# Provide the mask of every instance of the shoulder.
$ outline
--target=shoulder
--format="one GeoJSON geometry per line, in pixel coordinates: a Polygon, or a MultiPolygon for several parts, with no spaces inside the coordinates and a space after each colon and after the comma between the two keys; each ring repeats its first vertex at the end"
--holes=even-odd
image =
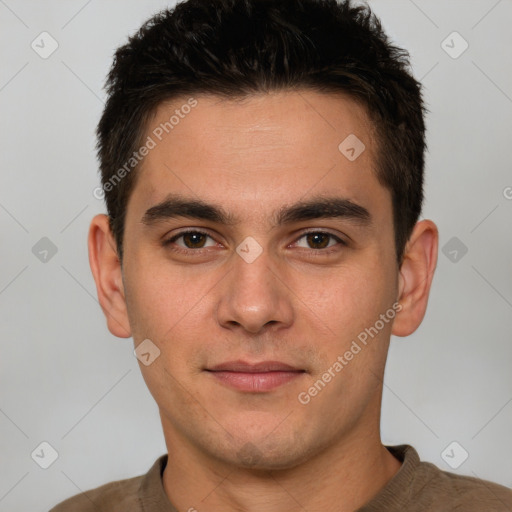
{"type": "MultiPolygon", "coordinates": [[[[405,445],[398,447],[392,447],[391,450],[403,460],[403,466],[396,484],[400,483],[405,496],[404,502],[413,506],[413,510],[435,510],[439,512],[457,511],[472,512],[512,512],[512,489],[484,480],[474,477],[461,475],[442,470],[432,463],[420,460],[416,451],[410,446],[405,445]]],[[[394,488],[395,494],[399,493],[398,489],[394,488]]]]}
{"type": "Polygon", "coordinates": [[[50,510],[50,512],[95,512],[99,510],[112,512],[131,511],[137,503],[137,495],[143,476],[139,476],[133,478],[111,482],[96,488],[81,493],[67,499],[50,510]]]}
{"type": "Polygon", "coordinates": [[[441,470],[431,462],[421,461],[415,449],[408,445],[386,447],[402,464],[401,468],[373,500],[358,511],[361,512],[379,512],[386,510],[395,512],[406,510],[410,512],[512,512],[512,489],[484,480],[473,477],[460,475],[441,470]]]}
{"type": "Polygon", "coordinates": [[[512,512],[512,489],[479,478],[459,475],[441,470],[431,463],[421,462],[418,471],[426,484],[424,491],[427,499],[433,501],[440,506],[443,501],[447,504],[446,510],[454,510],[496,512],[512,512]]]}
{"type": "Polygon", "coordinates": [[[138,512],[142,510],[140,503],[141,489],[149,484],[153,485],[155,478],[159,477],[160,469],[165,462],[167,456],[162,456],[156,461],[147,474],[145,474],[122,480],[114,481],[80,493],[65,500],[54,507],[48,512],[138,512]]]}

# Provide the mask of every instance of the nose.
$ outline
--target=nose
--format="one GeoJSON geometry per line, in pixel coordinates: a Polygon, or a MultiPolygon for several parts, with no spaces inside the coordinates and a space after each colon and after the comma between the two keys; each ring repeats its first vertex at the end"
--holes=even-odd
{"type": "Polygon", "coordinates": [[[233,254],[233,261],[231,270],[223,281],[223,285],[219,295],[219,301],[217,309],[217,320],[222,327],[233,329],[242,329],[252,334],[257,334],[268,328],[278,329],[291,326],[293,319],[292,292],[286,286],[284,277],[280,276],[279,267],[272,263],[270,255],[264,251],[256,260],[249,262],[245,260],[237,254],[233,254]]]}

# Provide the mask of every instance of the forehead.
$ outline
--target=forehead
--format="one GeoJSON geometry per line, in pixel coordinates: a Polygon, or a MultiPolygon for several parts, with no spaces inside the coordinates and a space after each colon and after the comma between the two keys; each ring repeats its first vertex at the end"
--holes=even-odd
{"type": "Polygon", "coordinates": [[[137,171],[139,175],[129,201],[138,210],[157,203],[171,192],[223,203],[228,208],[245,208],[252,211],[252,217],[266,214],[263,204],[274,211],[284,203],[291,203],[311,195],[333,194],[368,203],[390,200],[388,191],[381,186],[376,177],[376,146],[373,127],[363,106],[346,96],[320,93],[305,90],[252,95],[241,99],[226,99],[209,95],[185,96],[160,104],[147,126],[144,142],[151,140],[152,149],[147,153],[137,171]]]}

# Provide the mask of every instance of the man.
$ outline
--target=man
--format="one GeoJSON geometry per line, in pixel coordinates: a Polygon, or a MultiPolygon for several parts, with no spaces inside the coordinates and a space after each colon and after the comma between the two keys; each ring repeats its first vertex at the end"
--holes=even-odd
{"type": "Polygon", "coordinates": [[[155,16],[117,52],[107,81],[108,101],[98,128],[98,150],[108,215],[94,216],[89,233],[90,263],[110,332],[119,337],[133,337],[143,377],[159,408],[168,454],[160,457],[146,475],[104,485],[63,502],[52,511],[248,511],[512,511],[512,491],[492,483],[444,472],[420,460],[411,446],[384,447],[379,432],[384,369],[391,334],[405,337],[416,330],[424,316],[437,259],[438,231],[432,220],[418,220],[421,212],[425,142],[424,109],[419,85],[409,73],[407,53],[391,45],[370,9],[332,0],[189,0],[155,16]]]}

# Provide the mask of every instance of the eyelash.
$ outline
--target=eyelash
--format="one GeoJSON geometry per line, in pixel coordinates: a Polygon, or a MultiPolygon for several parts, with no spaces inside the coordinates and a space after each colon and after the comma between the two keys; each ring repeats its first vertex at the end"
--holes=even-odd
{"type": "MultiPolygon", "coordinates": [[[[173,251],[178,253],[187,254],[195,253],[201,255],[204,248],[190,249],[180,247],[172,246],[173,243],[180,238],[188,234],[198,234],[206,236],[213,240],[213,237],[207,232],[196,229],[181,232],[162,242],[162,246],[170,248],[173,251]]],[[[298,237],[295,243],[309,234],[320,234],[329,236],[336,241],[340,245],[344,247],[349,246],[344,240],[329,232],[320,230],[312,230],[303,233],[298,237]]],[[[329,254],[337,250],[337,245],[323,249],[308,249],[312,256],[329,254]]]]}

